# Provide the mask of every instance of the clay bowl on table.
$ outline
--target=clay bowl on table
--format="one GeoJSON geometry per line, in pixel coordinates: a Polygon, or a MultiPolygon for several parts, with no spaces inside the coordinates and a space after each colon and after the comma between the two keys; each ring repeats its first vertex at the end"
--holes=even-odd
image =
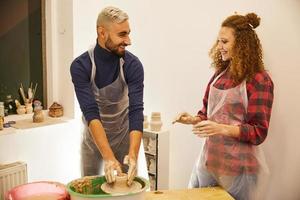
{"type": "MultiPolygon", "coordinates": [[[[133,180],[137,182],[140,186],[141,184],[141,188],[136,189],[133,191],[126,191],[110,193],[105,192],[107,188],[105,188],[107,185],[106,180],[104,176],[89,176],[78,179],[74,180],[67,184],[67,189],[70,195],[71,200],[103,200],[101,199],[110,200],[145,200],[145,192],[149,187],[149,182],[145,179],[141,177],[137,177],[133,180]]],[[[116,187],[120,187],[119,183],[115,186],[111,185],[109,187],[116,189],[116,187]]]]}

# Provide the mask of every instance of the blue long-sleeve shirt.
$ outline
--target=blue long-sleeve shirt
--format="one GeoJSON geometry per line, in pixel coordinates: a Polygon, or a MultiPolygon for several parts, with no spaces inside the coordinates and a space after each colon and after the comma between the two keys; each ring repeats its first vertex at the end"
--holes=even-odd
{"type": "MultiPolygon", "coordinates": [[[[143,131],[143,104],[144,72],[142,64],[136,56],[126,50],[123,58],[125,62],[123,66],[125,80],[128,86],[129,106],[129,131],[136,130],[143,131]]],[[[91,76],[92,64],[88,52],[85,52],[72,62],[70,70],[77,98],[84,116],[88,123],[94,119],[100,119],[100,113],[91,86],[90,80],[91,76]]],[[[104,49],[97,44],[94,50],[94,56],[96,67],[95,82],[98,88],[100,89],[112,83],[118,77],[120,70],[120,57],[104,49]]]]}

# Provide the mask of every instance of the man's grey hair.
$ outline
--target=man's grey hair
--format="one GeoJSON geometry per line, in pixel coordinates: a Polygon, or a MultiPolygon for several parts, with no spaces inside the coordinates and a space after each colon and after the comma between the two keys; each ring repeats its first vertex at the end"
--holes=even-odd
{"type": "Polygon", "coordinates": [[[128,17],[127,13],[126,13],[120,9],[115,7],[110,6],[105,8],[99,13],[97,20],[97,26],[105,26],[110,23],[121,23],[127,20],[128,20],[129,17],[128,17]]]}

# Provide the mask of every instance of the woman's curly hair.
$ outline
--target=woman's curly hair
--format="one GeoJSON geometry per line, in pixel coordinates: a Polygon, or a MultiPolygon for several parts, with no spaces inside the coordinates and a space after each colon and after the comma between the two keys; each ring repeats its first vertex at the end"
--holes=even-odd
{"type": "Polygon", "coordinates": [[[248,80],[252,78],[255,73],[259,72],[264,70],[264,64],[262,58],[262,47],[259,38],[254,30],[260,23],[260,18],[254,13],[250,13],[244,16],[240,15],[234,15],[230,16],[223,21],[222,27],[228,27],[234,29],[234,34],[235,40],[233,48],[233,55],[230,61],[224,61],[222,60],[220,51],[217,50],[218,41],[214,44],[209,54],[213,61],[213,65],[216,69],[218,73],[224,70],[230,65],[229,72],[235,83],[238,84],[244,80],[248,80]]]}

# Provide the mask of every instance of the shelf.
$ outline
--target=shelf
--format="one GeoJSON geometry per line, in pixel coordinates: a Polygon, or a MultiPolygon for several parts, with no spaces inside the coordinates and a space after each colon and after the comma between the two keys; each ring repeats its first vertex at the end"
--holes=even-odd
{"type": "Polygon", "coordinates": [[[148,151],[145,151],[145,153],[146,155],[155,157],[157,155],[154,153],[152,153],[148,151]]]}
{"type": "Polygon", "coordinates": [[[168,132],[167,130],[156,131],[152,131],[148,128],[149,129],[144,129],[143,132],[147,134],[153,134],[157,135],[162,134],[168,132]]]}
{"type": "Polygon", "coordinates": [[[152,176],[156,176],[156,174],[152,172],[148,172],[149,175],[152,176]]]}
{"type": "Polygon", "coordinates": [[[162,131],[152,131],[149,129],[144,129],[143,140],[144,147],[147,164],[148,173],[150,181],[150,189],[155,190],[168,189],[169,183],[169,131],[164,130],[162,131]],[[151,167],[151,171],[149,171],[150,165],[151,167]],[[152,151],[147,151],[150,149],[152,151]]]}

